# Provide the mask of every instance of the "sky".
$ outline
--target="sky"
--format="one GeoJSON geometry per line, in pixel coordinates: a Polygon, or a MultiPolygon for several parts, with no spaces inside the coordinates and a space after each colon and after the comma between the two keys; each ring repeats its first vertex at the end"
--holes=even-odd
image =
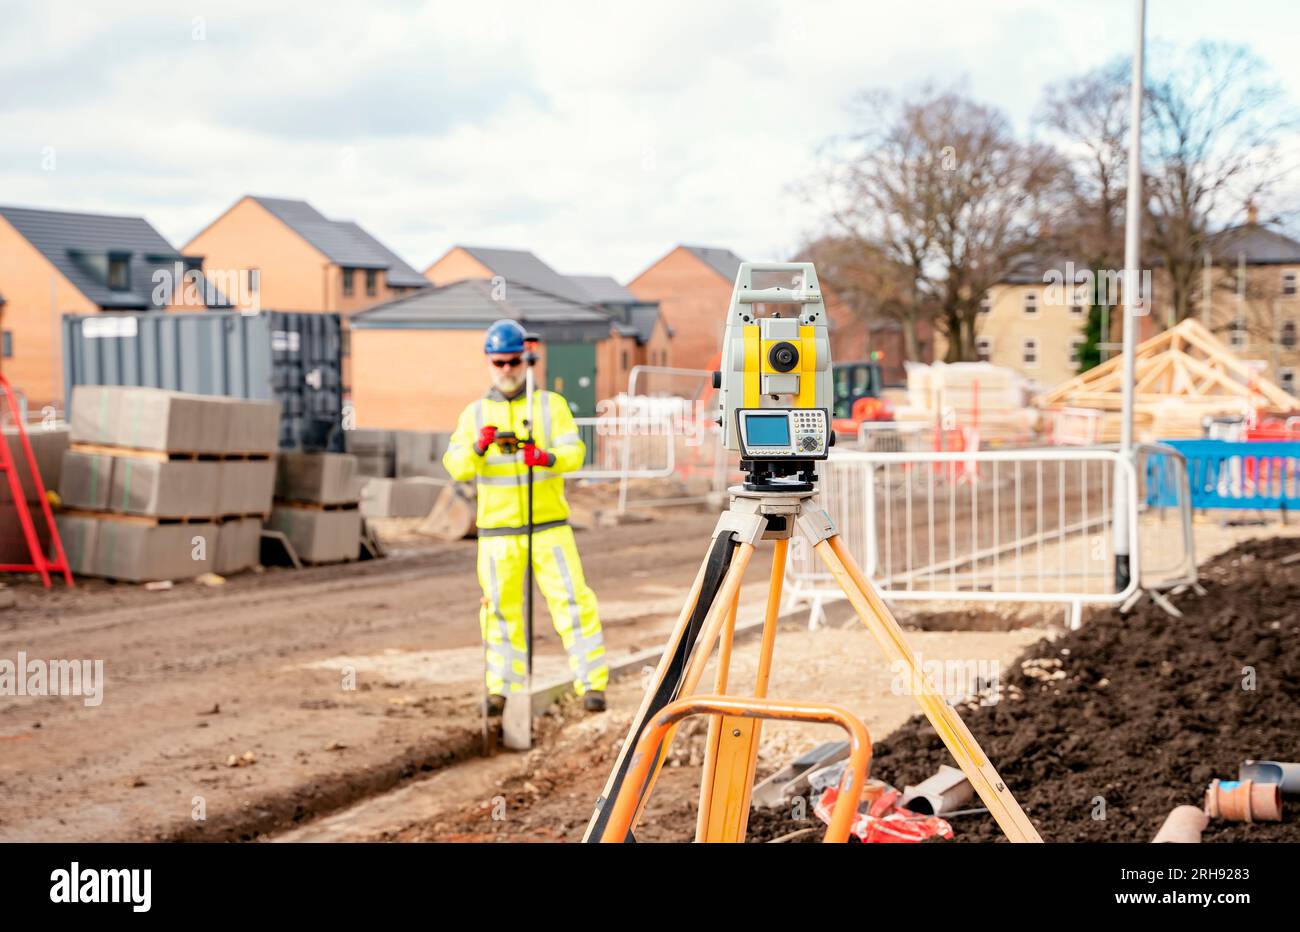
{"type": "MultiPolygon", "coordinates": [[[[179,248],[244,194],[302,198],[332,219],[355,220],[421,270],[455,244],[530,249],[564,274],[611,274],[624,283],[680,243],[727,247],[750,259],[785,258],[819,226],[818,209],[796,190],[817,170],[819,148],[848,128],[849,101],[862,89],[954,86],[1003,110],[1025,134],[1046,85],[1132,51],[1133,0],[988,0],[741,2],[428,2],[307,3],[116,0],[112,3],[0,0],[0,203],[143,216],[179,248]]],[[[1249,44],[1300,102],[1300,4],[1270,0],[1148,0],[1148,40],[1184,44],[1206,38],[1249,44]]]]}

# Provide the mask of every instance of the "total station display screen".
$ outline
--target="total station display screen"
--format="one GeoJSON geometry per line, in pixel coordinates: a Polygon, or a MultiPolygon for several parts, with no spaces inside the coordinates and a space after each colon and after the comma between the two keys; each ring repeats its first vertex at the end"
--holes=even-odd
{"type": "Polygon", "coordinates": [[[748,445],[752,447],[786,447],[790,446],[789,419],[784,415],[775,416],[769,415],[749,415],[746,419],[748,445]]]}

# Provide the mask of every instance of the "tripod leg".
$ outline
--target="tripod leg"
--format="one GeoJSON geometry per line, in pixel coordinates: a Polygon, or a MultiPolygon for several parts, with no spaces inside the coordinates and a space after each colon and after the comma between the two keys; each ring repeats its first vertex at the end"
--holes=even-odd
{"type": "MultiPolygon", "coordinates": [[[[700,791],[700,801],[697,816],[696,841],[708,841],[711,804],[714,794],[718,765],[720,736],[723,726],[729,724],[723,717],[714,715],[709,717],[700,791]]],[[[735,624],[739,601],[738,594],[729,606],[720,641],[714,691],[714,695],[726,695],[729,682],[729,672],[734,635],[735,624]]]]}
{"type": "Polygon", "coordinates": [[[919,667],[899,625],[836,534],[816,543],[815,549],[832,574],[885,655],[894,663],[906,666],[910,674],[909,681],[919,705],[1008,839],[1014,842],[1040,842],[1041,838],[960,717],[919,667]]]}
{"type": "MultiPolygon", "coordinates": [[[[700,814],[697,824],[697,841],[714,842],[742,842],[746,834],[762,720],[754,717],[724,716],[712,718],[701,790],[700,814]]],[[[783,579],[789,539],[778,539],[775,543],[754,693],[755,698],[766,698],[781,600],[783,579]]],[[[720,654],[717,694],[725,694],[727,687],[722,657],[720,654]]]]}

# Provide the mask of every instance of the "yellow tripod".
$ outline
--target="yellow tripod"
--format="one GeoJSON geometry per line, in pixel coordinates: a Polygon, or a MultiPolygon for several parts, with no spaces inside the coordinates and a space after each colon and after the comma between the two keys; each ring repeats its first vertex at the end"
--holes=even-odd
{"type": "Polygon", "coordinates": [[[846,550],[827,513],[814,502],[816,491],[752,491],[739,486],[730,489],[730,507],[719,518],[707,558],[701,567],[590,822],[584,841],[628,841],[647,800],[678,721],[692,714],[710,714],[696,835],[696,841],[742,842],[747,826],[762,719],[785,719],[838,724],[849,733],[851,752],[826,841],[845,841],[864,784],[871,751],[865,726],[847,710],[831,705],[766,699],[789,539],[798,531],[810,542],[889,661],[906,666],[919,705],[1007,838],[1018,843],[1042,840],[960,717],[919,667],[896,619],[846,550]],[[726,696],[740,584],[759,539],[775,540],[754,697],[726,696]],[[716,641],[720,644],[714,696],[695,694],[716,641]]]}

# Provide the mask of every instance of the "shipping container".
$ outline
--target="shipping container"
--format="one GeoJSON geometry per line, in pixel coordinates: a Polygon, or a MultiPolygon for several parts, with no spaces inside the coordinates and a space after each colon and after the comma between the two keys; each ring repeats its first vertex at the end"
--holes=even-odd
{"type": "Polygon", "coordinates": [[[194,393],[279,401],[282,406],[280,441],[281,449],[343,452],[340,315],[267,311],[252,315],[235,312],[166,313],[162,312],[63,315],[64,400],[69,405],[74,384],[145,386],[194,393]]]}

